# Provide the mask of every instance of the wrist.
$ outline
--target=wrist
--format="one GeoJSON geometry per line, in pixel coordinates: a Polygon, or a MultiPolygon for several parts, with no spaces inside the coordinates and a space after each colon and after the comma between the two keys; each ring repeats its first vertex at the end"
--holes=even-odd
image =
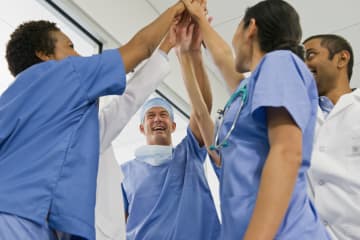
{"type": "Polygon", "coordinates": [[[173,45],[167,42],[163,42],[159,47],[159,49],[166,53],[167,55],[173,47],[173,45]]]}
{"type": "Polygon", "coordinates": [[[171,7],[174,11],[174,14],[175,16],[181,13],[185,10],[185,6],[183,2],[181,1],[179,1],[171,7]]]}

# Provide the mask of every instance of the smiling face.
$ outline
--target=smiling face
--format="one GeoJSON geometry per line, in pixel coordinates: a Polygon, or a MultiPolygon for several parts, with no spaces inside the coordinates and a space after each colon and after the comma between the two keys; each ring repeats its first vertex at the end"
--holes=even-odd
{"type": "Polygon", "coordinates": [[[329,50],[325,47],[321,46],[321,39],[319,38],[308,40],[304,45],[306,52],[305,58],[305,62],[310,70],[312,72],[317,84],[319,95],[322,96],[326,95],[330,90],[336,87],[336,82],[339,76],[339,71],[337,67],[337,56],[335,55],[333,59],[329,59],[329,50]]]}
{"type": "Polygon", "coordinates": [[[167,110],[161,107],[153,107],[148,110],[145,114],[143,124],[140,125],[140,131],[146,136],[147,144],[152,145],[172,145],[171,134],[176,130],[176,124],[172,121],[170,116],[167,110]]]}

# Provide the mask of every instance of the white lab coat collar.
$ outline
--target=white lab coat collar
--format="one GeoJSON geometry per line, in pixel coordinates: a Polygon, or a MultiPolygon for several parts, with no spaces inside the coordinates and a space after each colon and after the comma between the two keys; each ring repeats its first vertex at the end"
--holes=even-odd
{"type": "MultiPolygon", "coordinates": [[[[334,106],[334,107],[329,114],[328,113],[327,119],[333,118],[334,117],[350,106],[356,101],[360,101],[360,89],[357,89],[352,92],[347,94],[342,95],[338,101],[334,106]]],[[[320,107],[318,105],[318,112],[317,117],[318,115],[318,121],[320,124],[324,122],[325,120],[324,114],[323,113],[320,107]]]]}

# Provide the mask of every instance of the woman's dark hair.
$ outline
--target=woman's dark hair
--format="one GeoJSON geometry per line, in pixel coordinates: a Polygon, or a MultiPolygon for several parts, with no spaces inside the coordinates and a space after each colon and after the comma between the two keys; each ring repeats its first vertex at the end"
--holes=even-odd
{"type": "Polygon", "coordinates": [[[53,54],[55,47],[55,40],[51,37],[51,32],[60,31],[56,24],[48,21],[39,20],[41,21],[32,21],[26,22],[17,27],[17,29],[11,34],[9,42],[7,43],[6,52],[6,58],[8,63],[8,67],[13,76],[17,76],[16,75],[29,67],[42,61],[38,56],[37,58],[36,52],[41,52],[45,54],[53,54]]]}
{"type": "Polygon", "coordinates": [[[289,50],[298,55],[302,59],[304,60],[304,49],[301,44],[302,32],[298,15],[295,9],[288,3],[282,0],[267,0],[260,2],[246,10],[243,20],[244,24],[244,28],[248,27],[251,19],[255,19],[258,30],[258,35],[260,47],[262,51],[267,52],[278,50],[289,50]]]}
{"type": "Polygon", "coordinates": [[[329,52],[329,60],[332,60],[335,55],[336,54],[344,50],[349,52],[350,56],[350,58],[347,67],[347,73],[349,81],[351,80],[353,70],[354,60],[354,56],[352,48],[349,42],[341,36],[333,34],[321,34],[317,35],[314,35],[308,38],[303,42],[304,44],[309,41],[315,39],[320,39],[321,41],[320,43],[322,47],[326,47],[329,52]]]}

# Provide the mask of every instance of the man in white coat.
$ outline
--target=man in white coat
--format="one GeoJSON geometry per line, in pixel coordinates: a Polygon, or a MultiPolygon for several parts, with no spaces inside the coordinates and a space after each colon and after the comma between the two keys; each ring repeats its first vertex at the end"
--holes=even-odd
{"type": "Polygon", "coordinates": [[[310,190],[316,207],[328,231],[333,239],[360,239],[360,223],[359,219],[360,213],[360,131],[360,89],[351,89],[349,82],[351,78],[354,60],[351,46],[344,38],[331,34],[311,36],[304,41],[306,53],[305,62],[313,73],[317,84],[319,95],[319,105],[313,152],[311,161],[312,165],[308,173],[310,190]]]}
{"type": "Polygon", "coordinates": [[[127,84],[126,90],[123,95],[114,97],[99,113],[100,127],[100,157],[97,181],[96,206],[95,212],[96,232],[96,240],[125,240],[125,216],[124,212],[121,188],[121,182],[123,178],[120,168],[115,158],[114,152],[111,144],[132,117],[145,101],[155,90],[170,72],[170,68],[167,54],[174,45],[175,41],[174,28],[172,28],[167,36],[162,43],[159,48],[141,68],[137,70],[127,84]]]}

